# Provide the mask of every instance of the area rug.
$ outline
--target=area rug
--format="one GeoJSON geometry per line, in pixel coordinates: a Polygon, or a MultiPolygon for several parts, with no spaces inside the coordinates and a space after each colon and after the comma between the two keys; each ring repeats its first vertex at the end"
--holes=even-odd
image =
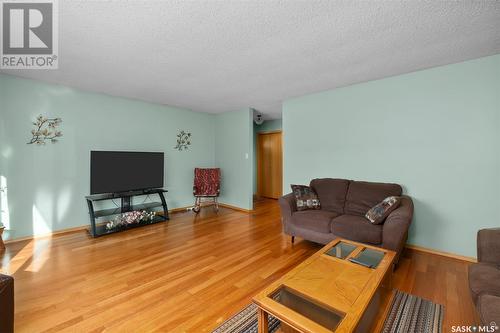
{"type": "Polygon", "coordinates": [[[391,306],[388,316],[384,324],[383,333],[404,333],[408,332],[415,333],[441,333],[444,310],[444,306],[432,302],[410,294],[395,290],[395,294],[391,306]]]}
{"type": "MultiPolygon", "coordinates": [[[[391,306],[382,331],[384,333],[441,333],[444,310],[444,306],[432,302],[410,294],[395,290],[391,306]]],[[[257,307],[253,302],[241,311],[215,329],[212,333],[258,333],[257,307]]],[[[280,321],[276,318],[270,315],[269,318],[269,332],[273,333],[280,327],[280,321]]]]}
{"type": "MultiPolygon", "coordinates": [[[[257,307],[253,302],[241,311],[223,323],[211,333],[258,333],[258,326],[257,307]]],[[[270,315],[269,316],[269,332],[272,333],[276,331],[279,328],[280,322],[278,319],[270,315]]]]}

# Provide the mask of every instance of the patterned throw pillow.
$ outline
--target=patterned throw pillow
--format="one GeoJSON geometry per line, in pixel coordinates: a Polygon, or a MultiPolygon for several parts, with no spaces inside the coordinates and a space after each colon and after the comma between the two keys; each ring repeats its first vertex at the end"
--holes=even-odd
{"type": "Polygon", "coordinates": [[[292,191],[294,193],[296,201],[297,209],[299,211],[311,209],[320,209],[320,202],[314,190],[308,186],[302,185],[291,185],[292,191]]]}
{"type": "Polygon", "coordinates": [[[382,224],[389,214],[400,205],[401,197],[391,196],[385,199],[373,207],[366,213],[365,217],[373,224],[382,224]]]}

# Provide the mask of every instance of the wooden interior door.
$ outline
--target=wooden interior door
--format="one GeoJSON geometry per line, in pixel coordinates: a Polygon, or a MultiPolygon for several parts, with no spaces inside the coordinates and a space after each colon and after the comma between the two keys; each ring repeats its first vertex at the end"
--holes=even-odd
{"type": "Polygon", "coordinates": [[[281,131],[275,131],[277,132],[258,133],[257,142],[257,195],[264,197],[278,199],[282,194],[282,135],[281,131]]]}

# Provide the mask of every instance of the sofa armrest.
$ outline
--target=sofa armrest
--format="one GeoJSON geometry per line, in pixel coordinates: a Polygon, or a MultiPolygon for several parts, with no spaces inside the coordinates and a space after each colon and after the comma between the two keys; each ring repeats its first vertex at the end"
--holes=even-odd
{"type": "Polygon", "coordinates": [[[383,225],[383,238],[382,247],[388,249],[398,252],[398,256],[399,256],[406,242],[410,225],[412,221],[414,206],[411,198],[407,196],[402,196],[401,205],[389,215],[383,225]]]}
{"type": "Polygon", "coordinates": [[[293,212],[297,211],[297,209],[295,197],[293,193],[289,193],[289,194],[283,196],[279,198],[279,203],[281,210],[282,219],[283,227],[284,232],[290,235],[292,235],[290,226],[291,224],[291,217],[293,213],[293,212]]]}
{"type": "Polygon", "coordinates": [[[9,276],[0,274],[0,332],[14,332],[14,279],[9,276]]]}
{"type": "Polygon", "coordinates": [[[289,194],[283,196],[279,198],[279,202],[281,209],[283,215],[290,215],[297,210],[296,200],[294,195],[293,193],[289,193],[289,194]]]}
{"type": "Polygon", "coordinates": [[[478,231],[477,236],[477,247],[478,261],[498,265],[500,265],[500,228],[496,228],[494,229],[483,229],[478,231]]]}

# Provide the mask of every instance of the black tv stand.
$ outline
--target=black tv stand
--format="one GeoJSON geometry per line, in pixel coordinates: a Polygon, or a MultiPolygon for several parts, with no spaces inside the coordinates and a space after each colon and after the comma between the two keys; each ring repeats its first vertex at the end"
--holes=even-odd
{"type": "Polygon", "coordinates": [[[168,209],[164,194],[168,190],[160,189],[149,189],[147,190],[142,190],[117,193],[110,193],[90,195],[85,197],[88,205],[90,220],[90,227],[89,232],[92,237],[98,237],[104,235],[126,230],[144,225],[148,225],[169,220],[168,209]],[[105,225],[114,218],[128,212],[136,211],[157,212],[152,219],[135,223],[125,226],[110,229],[105,225]],[[119,207],[96,210],[94,207],[96,202],[116,199],[121,198],[121,203],[119,207]],[[134,196],[153,195],[158,195],[160,202],[146,202],[139,204],[134,204],[132,199],[134,196]]]}

